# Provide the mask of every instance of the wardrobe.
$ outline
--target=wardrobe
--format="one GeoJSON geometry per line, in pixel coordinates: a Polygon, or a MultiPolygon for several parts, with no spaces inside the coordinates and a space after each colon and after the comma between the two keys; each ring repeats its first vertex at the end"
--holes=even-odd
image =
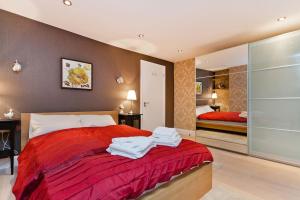
{"type": "MultiPolygon", "coordinates": [[[[236,59],[237,63],[243,60],[248,62],[247,73],[247,101],[248,111],[247,152],[249,155],[275,161],[286,163],[293,165],[300,166],[300,31],[296,31],[251,43],[247,44],[248,52],[247,59],[241,54],[240,60],[236,59]]],[[[211,58],[210,55],[203,55],[196,58],[196,65],[202,62],[202,65],[210,65],[215,66],[219,64],[215,61],[204,62],[200,58],[211,58]]],[[[229,143],[224,145],[219,145],[219,148],[225,147],[228,151],[233,145],[229,143]]],[[[219,62],[224,63],[224,56],[220,56],[219,62]]],[[[206,139],[203,138],[198,141],[205,143],[206,139]]],[[[207,145],[213,146],[211,142],[207,145]]]]}
{"type": "Polygon", "coordinates": [[[248,94],[249,120],[248,124],[249,140],[248,139],[250,155],[300,166],[300,31],[296,31],[249,44],[248,87],[248,94]]]}

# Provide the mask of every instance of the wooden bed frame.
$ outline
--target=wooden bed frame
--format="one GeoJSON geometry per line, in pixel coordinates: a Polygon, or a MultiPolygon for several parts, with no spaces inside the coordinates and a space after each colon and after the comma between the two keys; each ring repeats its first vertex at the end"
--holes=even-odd
{"type": "Polygon", "coordinates": [[[198,128],[211,129],[225,131],[233,132],[242,134],[247,135],[247,126],[237,125],[223,124],[217,123],[205,122],[197,121],[196,123],[196,127],[198,128]]]}
{"type": "MultiPolygon", "coordinates": [[[[208,192],[212,187],[212,164],[208,163],[196,168],[191,171],[177,177],[167,183],[162,185],[150,192],[143,195],[138,199],[142,200],[167,200],[165,199],[180,200],[184,199],[191,200],[198,200],[208,192]]],[[[64,112],[42,113],[37,113],[35,114],[52,115],[111,115],[117,124],[118,122],[118,111],[90,111],[88,112],[64,112]]],[[[21,148],[24,148],[29,139],[29,131],[30,117],[30,113],[21,113],[21,148]]]]}

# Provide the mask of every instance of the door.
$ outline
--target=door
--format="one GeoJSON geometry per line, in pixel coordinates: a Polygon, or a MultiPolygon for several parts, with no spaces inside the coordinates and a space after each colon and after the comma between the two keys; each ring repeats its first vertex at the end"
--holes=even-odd
{"type": "Polygon", "coordinates": [[[141,125],[142,129],[152,131],[159,126],[165,126],[165,66],[141,60],[141,65],[140,69],[141,73],[140,80],[141,84],[140,93],[140,108],[142,115],[141,125]]]}

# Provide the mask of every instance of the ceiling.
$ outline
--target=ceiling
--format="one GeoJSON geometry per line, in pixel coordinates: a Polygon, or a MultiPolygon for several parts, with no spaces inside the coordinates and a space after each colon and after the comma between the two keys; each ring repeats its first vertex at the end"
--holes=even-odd
{"type": "Polygon", "coordinates": [[[300,28],[300,0],[228,0],[224,1],[216,0],[72,0],[73,5],[69,7],[64,5],[61,0],[0,0],[0,8],[38,21],[57,27],[109,44],[134,51],[171,61],[173,62],[197,56],[217,50],[226,48],[300,28]],[[287,20],[278,23],[277,18],[286,16],[287,20]],[[144,38],[138,38],[138,34],[144,34],[144,38]],[[178,50],[183,50],[183,52],[178,52],[178,50]]]}

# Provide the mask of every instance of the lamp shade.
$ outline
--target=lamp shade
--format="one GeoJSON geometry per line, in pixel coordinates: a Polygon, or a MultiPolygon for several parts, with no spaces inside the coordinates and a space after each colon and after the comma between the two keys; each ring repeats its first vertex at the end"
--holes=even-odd
{"type": "Polygon", "coordinates": [[[218,97],[216,92],[212,93],[212,99],[217,99],[218,97]]]}
{"type": "Polygon", "coordinates": [[[135,90],[129,90],[127,96],[127,100],[137,100],[136,94],[135,90]]]}

